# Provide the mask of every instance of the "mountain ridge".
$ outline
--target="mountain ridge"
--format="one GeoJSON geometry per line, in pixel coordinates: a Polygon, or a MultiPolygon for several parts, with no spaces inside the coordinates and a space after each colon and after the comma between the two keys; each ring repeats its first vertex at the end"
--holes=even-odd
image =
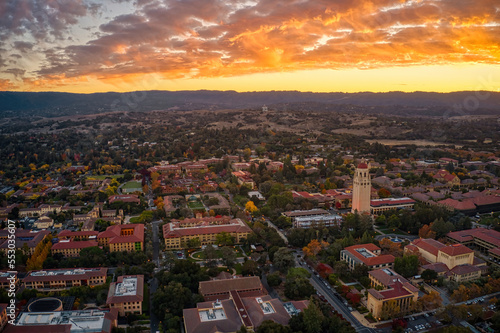
{"type": "Polygon", "coordinates": [[[500,113],[500,93],[484,91],[465,91],[445,93],[431,92],[385,92],[381,93],[367,92],[348,93],[334,92],[264,91],[245,92],[209,90],[190,90],[178,91],[151,90],[121,93],[115,92],[93,93],[89,94],[58,92],[16,92],[4,91],[0,92],[0,117],[58,116],[67,115],[100,113],[112,111],[145,111],[174,109],[181,110],[216,109],[260,109],[263,105],[278,106],[288,105],[290,109],[296,104],[318,104],[327,105],[333,108],[338,105],[353,105],[363,107],[395,107],[402,106],[418,112],[418,108],[438,108],[441,113],[443,108],[457,111],[461,108],[468,114],[491,114],[500,113]]]}

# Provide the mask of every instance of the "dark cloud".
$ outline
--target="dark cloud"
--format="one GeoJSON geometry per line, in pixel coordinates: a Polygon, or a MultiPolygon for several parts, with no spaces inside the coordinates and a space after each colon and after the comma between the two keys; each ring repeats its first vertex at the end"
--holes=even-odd
{"type": "Polygon", "coordinates": [[[48,35],[62,39],[63,37],[63,32],[67,31],[68,27],[77,23],[78,18],[91,14],[95,14],[100,6],[99,4],[82,0],[68,1],[70,0],[5,0],[0,3],[0,37],[5,39],[10,36],[21,36],[26,33],[30,34],[37,39],[45,38],[48,35]]]}
{"type": "Polygon", "coordinates": [[[26,70],[19,68],[10,68],[2,72],[4,73],[11,74],[18,78],[23,77],[26,72],[26,70]]]}
{"type": "Polygon", "coordinates": [[[31,43],[22,41],[15,41],[13,45],[13,48],[23,53],[27,51],[31,51],[34,45],[35,44],[31,43]]]}

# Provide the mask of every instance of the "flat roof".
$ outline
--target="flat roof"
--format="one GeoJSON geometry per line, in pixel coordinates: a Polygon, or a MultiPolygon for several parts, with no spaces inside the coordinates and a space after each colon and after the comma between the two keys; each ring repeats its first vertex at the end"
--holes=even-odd
{"type": "Polygon", "coordinates": [[[73,311],[36,312],[23,312],[17,317],[15,325],[18,326],[33,326],[62,325],[71,325],[71,333],[90,333],[111,332],[111,322],[116,318],[116,314],[109,312],[111,311],[95,310],[77,310],[73,311]]]}
{"type": "Polygon", "coordinates": [[[144,279],[144,275],[135,275],[133,276],[122,276],[118,277],[117,281],[110,284],[107,301],[107,304],[111,304],[129,302],[143,302],[144,279]]]}

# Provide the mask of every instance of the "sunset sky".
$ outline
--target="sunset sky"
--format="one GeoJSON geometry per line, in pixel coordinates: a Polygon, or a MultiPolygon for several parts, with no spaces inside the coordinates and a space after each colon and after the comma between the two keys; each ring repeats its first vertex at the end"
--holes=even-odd
{"type": "Polygon", "coordinates": [[[500,91],[500,0],[311,0],[102,0],[0,0],[0,90],[27,91],[60,91],[85,93],[111,91],[156,90],[196,90],[200,89],[245,91],[290,90],[327,92],[332,91],[434,91],[485,90],[500,91]]]}

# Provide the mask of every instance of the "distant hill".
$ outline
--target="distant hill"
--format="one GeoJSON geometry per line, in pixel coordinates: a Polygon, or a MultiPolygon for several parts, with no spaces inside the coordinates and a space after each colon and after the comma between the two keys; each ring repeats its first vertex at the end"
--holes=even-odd
{"type": "Polygon", "coordinates": [[[83,114],[92,114],[113,111],[143,111],[175,109],[180,110],[215,109],[232,109],[259,108],[264,104],[272,108],[280,109],[312,111],[319,109],[326,111],[333,110],[376,113],[425,115],[442,114],[443,109],[453,110],[455,105],[462,105],[467,114],[500,114],[500,92],[464,92],[442,93],[418,92],[409,93],[399,92],[377,93],[366,92],[354,93],[320,93],[289,91],[254,92],[216,91],[200,90],[202,91],[143,91],[124,93],[105,93],[81,94],[50,92],[0,92],[0,118],[11,117],[28,117],[37,116],[50,117],[83,114]],[[487,98],[483,98],[486,94],[490,94],[487,98]],[[358,106],[354,108],[345,106],[358,106]]]}

